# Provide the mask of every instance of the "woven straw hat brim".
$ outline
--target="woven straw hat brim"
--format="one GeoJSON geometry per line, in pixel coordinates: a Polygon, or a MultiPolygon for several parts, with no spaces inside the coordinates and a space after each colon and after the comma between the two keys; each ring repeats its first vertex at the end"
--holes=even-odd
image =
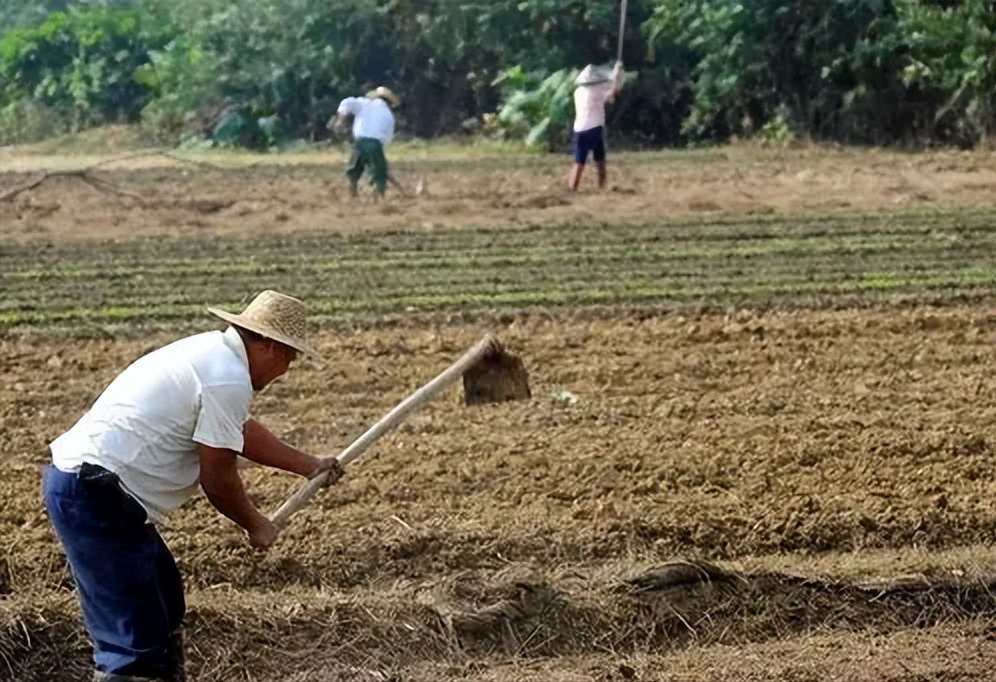
{"type": "Polygon", "coordinates": [[[302,339],[291,337],[278,331],[252,318],[239,314],[234,314],[214,308],[208,308],[208,312],[232,324],[249,330],[270,339],[277,341],[308,355],[319,361],[324,361],[323,357],[312,347],[302,339]]]}
{"type": "Polygon", "coordinates": [[[591,85],[607,82],[611,79],[610,75],[599,68],[589,66],[582,70],[575,80],[576,85],[580,86],[591,85]]]}
{"type": "Polygon", "coordinates": [[[400,106],[400,98],[389,89],[383,86],[381,86],[366,93],[365,97],[372,99],[380,98],[385,100],[390,106],[395,107],[400,106]]]}

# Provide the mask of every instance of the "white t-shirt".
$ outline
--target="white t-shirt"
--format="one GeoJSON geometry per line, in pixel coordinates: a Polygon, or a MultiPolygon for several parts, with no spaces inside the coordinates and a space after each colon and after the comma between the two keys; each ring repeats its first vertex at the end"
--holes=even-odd
{"type": "Polygon", "coordinates": [[[573,128],[574,132],[581,132],[605,125],[605,109],[606,103],[612,100],[615,92],[621,88],[624,75],[621,65],[617,63],[613,69],[609,81],[576,87],[574,92],[575,110],[576,114],[573,128]]]}
{"type": "Polygon", "coordinates": [[[338,114],[348,113],[354,116],[352,132],[355,140],[362,137],[380,140],[385,149],[393,139],[394,127],[395,123],[393,114],[388,104],[382,98],[351,97],[341,101],[337,110],[338,114]]]}
{"type": "Polygon", "coordinates": [[[69,430],[50,444],[54,465],[61,470],[74,473],[85,462],[100,465],[120,476],[122,487],[145,508],[151,521],[160,522],[196,492],[200,471],[197,443],[241,452],[243,448],[243,426],[249,418],[249,407],[253,394],[246,351],[238,332],[231,327],[226,332],[208,332],[178,340],[135,361],[113,380],[86,414],[69,430]]]}

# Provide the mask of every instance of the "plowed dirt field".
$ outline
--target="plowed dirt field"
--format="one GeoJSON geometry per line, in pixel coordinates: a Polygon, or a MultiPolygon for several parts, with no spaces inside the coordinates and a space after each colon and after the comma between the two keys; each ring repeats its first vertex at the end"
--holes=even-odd
{"type": "MultiPolygon", "coordinates": [[[[256,398],[255,415],[292,443],[315,453],[337,453],[419,386],[431,380],[487,332],[496,334],[530,371],[531,400],[465,408],[455,386],[372,447],[337,485],[319,493],[266,554],[252,553],[240,531],[197,495],[163,530],[188,587],[188,668],[197,682],[277,681],[760,680],[991,680],[996,664],[996,163],[992,154],[730,150],[613,155],[610,192],[563,192],[564,158],[400,148],[393,167],[410,195],[347,199],[340,151],[290,157],[209,156],[56,157],[12,152],[1,158],[0,439],[0,678],[28,682],[89,680],[89,652],[68,570],[41,506],[38,491],[46,444],[74,422],[116,373],[137,357],[188,332],[216,328],[207,305],[237,310],[259,289],[275,288],[305,299],[325,366],[303,362],[256,398]]],[[[246,467],[243,473],[261,509],[274,511],[301,483],[291,475],[246,467]]]]}

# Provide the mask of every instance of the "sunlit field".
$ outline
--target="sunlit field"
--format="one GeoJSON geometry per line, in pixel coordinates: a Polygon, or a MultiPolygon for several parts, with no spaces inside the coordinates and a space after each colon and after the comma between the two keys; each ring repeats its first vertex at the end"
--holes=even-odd
{"type": "MultiPolygon", "coordinates": [[[[268,554],[252,553],[239,530],[198,495],[163,532],[185,577],[188,594],[188,666],[197,682],[379,680],[688,680],[987,681],[996,669],[996,160],[991,152],[919,153],[741,146],[658,152],[609,151],[609,189],[598,193],[592,172],[575,195],[565,190],[569,157],[498,145],[400,143],[389,152],[397,187],[378,203],[368,189],[350,200],[343,171],[347,150],[339,145],[281,155],[105,150],[128,132],[109,128],[105,136],[0,150],[0,344],[3,360],[0,399],[0,672],[18,682],[90,680],[90,654],[67,567],[41,506],[39,485],[46,444],[74,422],[116,373],[137,356],[187,333],[216,328],[206,306],[240,307],[260,289],[275,288],[305,299],[325,366],[303,363],[256,398],[255,415],[289,441],[316,454],[338,452],[487,333],[495,333],[529,370],[532,399],[465,408],[457,387],[409,418],[299,513],[268,554]]],[[[297,478],[249,467],[243,472],[261,509],[273,511],[297,489],[297,478]]]]}

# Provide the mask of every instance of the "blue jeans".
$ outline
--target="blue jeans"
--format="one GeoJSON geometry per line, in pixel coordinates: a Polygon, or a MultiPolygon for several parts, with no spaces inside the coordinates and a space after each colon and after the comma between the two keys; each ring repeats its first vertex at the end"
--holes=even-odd
{"type": "Polygon", "coordinates": [[[85,623],[93,644],[96,668],[99,672],[154,678],[169,672],[170,636],[181,625],[185,609],[182,580],[174,559],[153,525],[147,523],[145,510],[119,487],[117,476],[103,469],[86,464],[79,474],[62,472],[50,464],[43,472],[43,497],[46,509],[70,563],[85,623]]]}

